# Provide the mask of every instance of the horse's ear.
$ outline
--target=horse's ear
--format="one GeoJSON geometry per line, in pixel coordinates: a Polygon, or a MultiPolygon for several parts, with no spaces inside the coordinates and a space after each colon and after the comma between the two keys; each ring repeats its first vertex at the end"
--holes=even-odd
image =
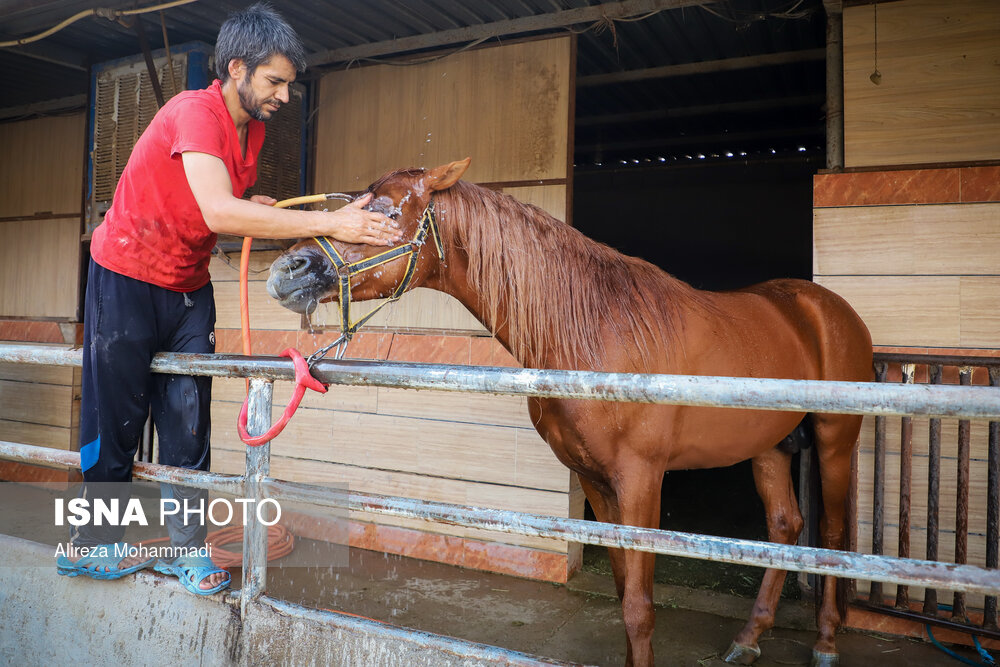
{"type": "Polygon", "coordinates": [[[466,159],[449,163],[449,164],[436,167],[428,171],[424,179],[426,186],[432,191],[440,191],[448,189],[458,181],[467,169],[471,161],[471,157],[467,157],[466,159]]]}

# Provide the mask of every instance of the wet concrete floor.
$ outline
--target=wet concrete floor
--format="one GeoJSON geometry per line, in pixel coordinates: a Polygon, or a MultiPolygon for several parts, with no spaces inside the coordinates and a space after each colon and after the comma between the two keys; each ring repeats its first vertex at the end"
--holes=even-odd
{"type": "MultiPolygon", "coordinates": [[[[595,665],[622,665],[625,657],[624,628],[611,577],[582,572],[565,585],[555,585],[357,549],[348,549],[300,539],[294,552],[268,569],[267,594],[296,603],[359,615],[389,623],[557,659],[595,665]]],[[[720,658],[748,616],[753,600],[701,590],[657,584],[654,596],[657,608],[654,648],[657,664],[686,667],[717,667],[725,664],[720,658]]],[[[926,642],[844,630],[838,637],[842,665],[849,667],[876,665],[880,667],[949,666],[960,664],[926,642]]],[[[814,633],[812,604],[804,601],[782,601],[776,627],[761,639],[762,657],[754,664],[763,667],[809,664],[814,633]]],[[[1,532],[52,545],[66,539],[66,529],[52,526],[52,504],[45,491],[0,483],[0,505],[5,508],[1,532]]],[[[146,531],[129,529],[128,540],[147,538],[146,531]]],[[[977,658],[970,649],[952,647],[970,660],[977,658]]],[[[235,589],[241,580],[240,568],[231,569],[235,589]]]]}
{"type": "MultiPolygon", "coordinates": [[[[408,627],[494,645],[546,657],[595,665],[622,665],[625,657],[624,626],[611,578],[582,572],[564,586],[532,581],[351,548],[346,567],[310,568],[273,566],[268,573],[267,594],[306,605],[342,611],[408,627]]],[[[657,612],[654,646],[657,664],[690,667],[716,667],[727,664],[720,658],[749,613],[753,601],[728,595],[658,584],[655,593],[657,612]]],[[[843,666],[911,667],[960,664],[929,644],[909,639],[846,631],[837,636],[843,666]]],[[[761,639],[762,656],[755,664],[761,667],[809,664],[814,633],[812,605],[807,602],[786,601],[779,612],[778,626],[761,639]]],[[[963,648],[958,651],[971,658],[975,655],[963,648]]],[[[308,540],[300,548],[309,551],[308,540]]]]}

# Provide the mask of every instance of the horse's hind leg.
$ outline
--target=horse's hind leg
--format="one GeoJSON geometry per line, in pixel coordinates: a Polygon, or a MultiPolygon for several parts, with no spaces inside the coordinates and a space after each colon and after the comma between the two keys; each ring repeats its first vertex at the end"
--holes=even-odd
{"type": "MultiPolygon", "coordinates": [[[[820,472],[823,513],[820,519],[820,531],[821,547],[829,549],[845,549],[846,527],[846,504],[851,472],[851,459],[861,426],[862,417],[858,415],[844,415],[823,414],[815,416],[814,420],[820,472]]],[[[829,666],[838,664],[838,655],[835,644],[835,634],[841,622],[841,608],[846,601],[838,600],[837,579],[827,575],[823,580],[823,594],[818,616],[818,638],[813,653],[813,665],[829,666]]]]}
{"type": "MultiPolygon", "coordinates": [[[[765,507],[769,541],[787,544],[795,543],[802,528],[803,522],[794,491],[790,469],[791,455],[776,447],[752,459],[753,473],[756,487],[765,507]]],[[[734,640],[724,660],[737,664],[751,664],[760,654],[758,639],[761,634],[773,626],[777,606],[787,572],[783,570],[766,569],[750,619],[734,640]]]]}

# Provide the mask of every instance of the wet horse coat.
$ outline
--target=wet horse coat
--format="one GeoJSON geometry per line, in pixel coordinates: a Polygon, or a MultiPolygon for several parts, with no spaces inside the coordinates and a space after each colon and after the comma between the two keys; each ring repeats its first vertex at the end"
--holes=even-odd
{"type": "MultiPolygon", "coordinates": [[[[860,381],[872,378],[872,351],[869,333],[856,313],[836,294],[805,280],[774,280],[733,292],[701,292],[642,260],[621,255],[539,210],[501,194],[459,180],[470,162],[466,160],[427,170],[402,170],[388,174],[368,188],[374,193],[371,206],[396,215],[406,235],[412,235],[431,200],[441,235],[443,258],[430,243],[421,247],[410,286],[425,286],[449,293],[465,305],[525,367],[627,372],[860,381]]],[[[765,505],[770,540],[790,544],[797,539],[802,523],[793,489],[788,447],[776,447],[801,424],[811,432],[818,454],[824,512],[820,528],[822,547],[844,548],[845,512],[851,457],[861,424],[861,416],[795,413],[537,398],[528,400],[531,420],[561,462],[576,472],[599,521],[658,528],[661,485],[665,471],[726,466],[751,458],[756,487],[765,505]]],[[[652,665],[654,554],[612,549],[611,558],[627,634],[627,664],[652,665]]],[[[267,289],[287,307],[305,313],[317,302],[337,298],[337,272],[313,239],[298,244],[273,263],[267,289]]],[[[734,641],[728,660],[747,663],[759,655],[757,637],[772,625],[785,571],[767,570],[750,620],[734,641]]],[[[813,652],[816,663],[836,663],[834,636],[840,621],[834,579],[827,578],[818,615],[819,636],[813,652]]],[[[377,272],[359,273],[350,279],[354,300],[387,297],[402,279],[405,262],[396,259],[377,272]]],[[[348,263],[378,253],[375,247],[334,243],[348,263]]]]}

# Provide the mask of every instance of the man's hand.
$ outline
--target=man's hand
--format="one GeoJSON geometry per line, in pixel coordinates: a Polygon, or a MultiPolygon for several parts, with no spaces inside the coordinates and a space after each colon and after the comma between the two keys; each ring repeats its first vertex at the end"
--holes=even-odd
{"type": "Polygon", "coordinates": [[[334,212],[325,214],[331,218],[331,232],[323,234],[347,243],[363,243],[373,245],[392,245],[401,239],[401,233],[397,222],[380,213],[363,209],[371,200],[372,194],[368,193],[334,212]]]}
{"type": "Polygon", "coordinates": [[[277,202],[277,200],[271,197],[264,195],[253,195],[250,197],[250,201],[268,206],[274,206],[277,202]]]}

